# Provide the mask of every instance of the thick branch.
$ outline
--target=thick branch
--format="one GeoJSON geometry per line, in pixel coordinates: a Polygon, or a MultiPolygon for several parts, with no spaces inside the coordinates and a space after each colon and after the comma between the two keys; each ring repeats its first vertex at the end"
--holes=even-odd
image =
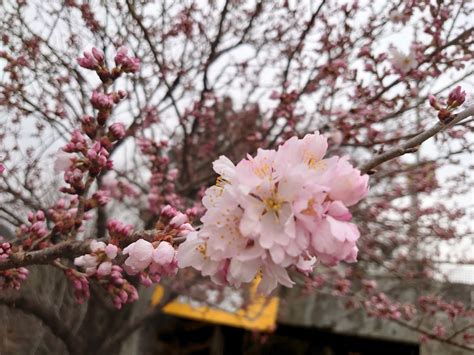
{"type": "Polygon", "coordinates": [[[90,252],[90,240],[86,240],[84,241],[68,241],[40,250],[28,252],[19,252],[11,254],[8,259],[0,262],[0,271],[6,270],[14,268],[37,264],[49,264],[57,258],[66,257],[71,258],[86,254],[90,252]]]}
{"type": "Polygon", "coordinates": [[[447,122],[438,122],[429,129],[418,134],[404,143],[376,156],[361,166],[360,169],[363,173],[369,173],[371,170],[385,162],[401,156],[405,154],[413,152],[417,150],[421,144],[438,133],[447,129],[467,118],[474,115],[474,104],[461,112],[452,116],[447,122]]]}
{"type": "MultiPolygon", "coordinates": [[[[83,241],[68,241],[60,243],[44,249],[27,252],[17,252],[10,255],[8,259],[0,261],[0,271],[32,265],[41,265],[50,264],[55,260],[59,258],[66,258],[71,259],[91,252],[90,247],[91,239],[87,239],[83,241]]],[[[157,240],[161,235],[161,231],[157,229],[152,229],[150,230],[141,230],[131,233],[128,237],[122,238],[119,242],[120,248],[124,248],[139,239],[144,239],[150,241],[157,240]]],[[[179,237],[172,240],[174,245],[177,245],[185,241],[185,237],[179,237]]],[[[105,239],[97,239],[103,241],[105,239]]]]}

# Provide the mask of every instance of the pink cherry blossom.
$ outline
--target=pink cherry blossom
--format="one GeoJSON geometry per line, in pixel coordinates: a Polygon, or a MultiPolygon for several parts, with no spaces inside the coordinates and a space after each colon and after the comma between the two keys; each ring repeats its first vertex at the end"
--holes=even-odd
{"type": "Polygon", "coordinates": [[[101,241],[92,240],[90,243],[90,247],[91,253],[80,256],[74,259],[74,264],[79,267],[85,270],[86,274],[89,276],[96,274],[99,276],[104,276],[110,274],[112,267],[111,261],[117,256],[118,249],[115,245],[111,244],[107,244],[101,241]]]}
{"type": "Polygon", "coordinates": [[[412,70],[416,68],[418,64],[414,50],[412,48],[408,54],[406,54],[397,49],[392,47],[389,51],[390,51],[392,64],[393,64],[394,68],[400,71],[405,74],[412,70]]]}
{"type": "Polygon", "coordinates": [[[82,256],[74,258],[74,264],[84,269],[85,269],[87,275],[91,275],[95,273],[97,269],[98,263],[97,257],[95,255],[87,254],[82,256]]]}
{"type": "Polygon", "coordinates": [[[262,279],[258,289],[264,293],[269,293],[279,284],[290,288],[293,284],[288,271],[298,271],[305,274],[311,273],[317,260],[332,265],[341,261],[355,262],[358,250],[356,244],[359,234],[357,227],[348,221],[353,217],[347,207],[355,204],[367,195],[368,177],[352,166],[346,157],[323,159],[328,146],[326,138],[317,132],[300,139],[295,137],[288,140],[276,150],[258,150],[255,157],[248,157],[235,165],[227,157],[221,157],[212,164],[219,176],[216,185],[206,190],[202,202],[207,211],[200,220],[203,224],[199,231],[188,233],[186,241],[179,247],[177,256],[179,268],[191,266],[215,281],[236,286],[251,282],[259,273],[262,279]]]}
{"type": "Polygon", "coordinates": [[[132,275],[137,273],[147,268],[151,262],[154,249],[151,243],[143,239],[140,239],[135,242],[127,246],[123,251],[123,255],[129,255],[124,264],[124,268],[127,273],[132,275]]]}
{"type": "Polygon", "coordinates": [[[97,274],[100,276],[105,276],[110,274],[112,269],[112,263],[109,261],[105,261],[107,262],[102,262],[97,269],[97,274]]]}
{"type": "Polygon", "coordinates": [[[184,214],[180,212],[178,212],[177,215],[172,218],[170,222],[170,225],[176,228],[180,227],[182,225],[188,221],[188,217],[184,214]]]}
{"type": "Polygon", "coordinates": [[[59,150],[56,155],[55,157],[54,166],[54,172],[57,173],[61,173],[69,169],[72,164],[71,157],[72,159],[73,155],[62,150],[59,150]]]}
{"type": "Polygon", "coordinates": [[[170,243],[163,241],[158,246],[153,252],[153,262],[160,265],[166,265],[171,264],[175,256],[176,251],[175,250],[170,243]]]}
{"type": "Polygon", "coordinates": [[[105,243],[100,241],[92,240],[90,246],[91,251],[94,252],[100,251],[104,251],[106,247],[106,245],[105,243]]]}
{"type": "Polygon", "coordinates": [[[114,259],[117,255],[118,250],[117,246],[116,246],[112,244],[108,244],[105,248],[104,251],[109,259],[114,259]]]}
{"type": "Polygon", "coordinates": [[[319,222],[311,238],[311,245],[314,249],[317,258],[327,264],[334,265],[343,260],[349,262],[354,262],[357,254],[356,242],[359,237],[359,233],[357,228],[354,224],[340,221],[330,216],[326,216],[323,220],[319,222]]]}

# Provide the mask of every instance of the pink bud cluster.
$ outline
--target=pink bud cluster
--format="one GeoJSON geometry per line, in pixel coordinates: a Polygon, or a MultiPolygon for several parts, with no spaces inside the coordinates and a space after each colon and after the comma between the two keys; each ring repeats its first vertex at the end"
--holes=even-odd
{"type": "MultiPolygon", "coordinates": [[[[436,313],[440,312],[444,313],[452,320],[460,316],[466,315],[465,313],[469,312],[461,302],[447,302],[438,296],[427,295],[419,297],[418,303],[423,313],[433,317],[436,313]]],[[[471,318],[473,315],[471,313],[471,318]]]]}
{"type": "Polygon", "coordinates": [[[112,260],[117,256],[118,250],[117,246],[113,244],[106,244],[103,242],[92,240],[90,245],[91,253],[80,256],[75,258],[74,263],[75,265],[85,269],[86,274],[89,276],[96,274],[99,276],[105,276],[110,274],[112,270],[112,260]]]}
{"type": "Polygon", "coordinates": [[[95,141],[90,148],[86,139],[80,131],[74,131],[70,141],[62,150],[67,153],[76,153],[79,155],[67,157],[64,154],[58,155],[55,165],[59,171],[59,167],[66,168],[64,175],[64,180],[69,186],[61,188],[61,191],[70,194],[82,194],[86,186],[85,178],[87,174],[90,176],[95,177],[105,170],[111,169],[113,164],[109,158],[108,145],[101,144],[101,142],[95,141]],[[69,164],[67,161],[69,158],[69,164]]]}
{"type": "Polygon", "coordinates": [[[172,245],[165,241],[151,243],[143,239],[139,239],[125,248],[122,253],[128,256],[123,265],[125,271],[130,275],[135,275],[139,274],[140,280],[144,285],[149,286],[153,283],[159,282],[162,276],[170,276],[176,274],[177,270],[176,252],[172,245]]]}
{"type": "Polygon", "coordinates": [[[123,277],[123,269],[117,265],[113,265],[105,288],[112,297],[113,303],[116,309],[121,309],[124,304],[131,303],[137,301],[139,297],[137,289],[123,277]]]}
{"type": "Polygon", "coordinates": [[[249,283],[259,274],[263,277],[258,289],[267,295],[279,284],[290,287],[294,284],[287,273],[290,268],[306,273],[311,272],[317,259],[326,264],[335,265],[340,261],[355,262],[358,250],[355,244],[360,235],[357,226],[349,222],[352,217],[347,207],[355,204],[365,197],[368,191],[368,175],[363,175],[349,163],[346,157],[335,157],[323,159],[327,149],[327,139],[316,132],[301,139],[291,138],[276,150],[258,150],[256,157],[249,157],[235,165],[223,155],[214,164],[214,169],[219,175],[217,183],[206,191],[203,202],[207,210],[201,219],[203,226],[198,232],[189,233],[185,242],[179,246],[178,261],[180,267],[192,266],[217,282],[238,286],[243,283],[249,283]]]}
{"type": "MultiPolygon", "coordinates": [[[[90,245],[91,253],[77,257],[74,261],[75,265],[85,270],[85,274],[88,279],[97,279],[112,297],[115,306],[120,309],[123,304],[135,301],[138,297],[136,289],[122,275],[123,271],[132,276],[137,276],[140,282],[147,286],[160,281],[161,277],[175,275],[178,269],[175,248],[167,241],[179,237],[185,237],[190,231],[194,231],[193,227],[189,224],[187,216],[170,206],[166,206],[162,212],[156,228],[161,232],[154,236],[154,241],[150,242],[141,238],[130,244],[122,250],[122,254],[127,257],[121,266],[111,264],[116,257],[119,249],[115,244],[100,242],[93,240],[90,245]]],[[[132,233],[134,227],[115,220],[110,220],[107,225],[111,241],[116,244],[125,243],[132,233]]]]}
{"type": "Polygon", "coordinates": [[[277,107],[274,112],[274,118],[285,118],[290,125],[294,126],[300,117],[295,114],[296,103],[299,97],[297,91],[293,90],[294,91],[288,92],[279,93],[275,91],[271,94],[270,99],[279,100],[279,103],[277,107]]]}
{"type": "Polygon", "coordinates": [[[118,247],[113,244],[106,244],[103,242],[92,240],[90,245],[91,253],[75,258],[74,263],[75,265],[84,269],[87,277],[82,276],[79,280],[77,276],[73,281],[76,292],[76,297],[80,301],[88,297],[88,287],[87,290],[87,295],[85,294],[86,288],[89,279],[96,279],[105,289],[111,296],[114,306],[118,309],[122,308],[123,304],[135,302],[138,298],[138,293],[135,287],[126,280],[123,276],[123,269],[118,265],[113,265],[112,262],[116,257],[118,253],[118,247]]]}
{"type": "Polygon", "coordinates": [[[0,261],[3,261],[7,259],[11,253],[11,244],[7,242],[4,242],[0,244],[0,261]]]}
{"type": "Polygon", "coordinates": [[[111,201],[109,191],[105,190],[98,190],[93,194],[91,200],[90,198],[88,202],[90,203],[88,207],[93,208],[99,206],[104,206],[111,201]]]}
{"type": "Polygon", "coordinates": [[[20,268],[15,268],[3,271],[0,271],[0,290],[12,289],[19,290],[23,281],[28,277],[29,271],[23,267],[18,267],[20,268]]]}
{"type": "Polygon", "coordinates": [[[395,303],[390,300],[384,293],[379,293],[374,295],[369,299],[364,302],[365,307],[369,316],[380,318],[391,319],[399,319],[402,317],[401,306],[399,303],[395,303]]]}
{"type": "Polygon", "coordinates": [[[455,108],[460,106],[465,102],[466,96],[466,92],[462,90],[461,86],[457,86],[454,90],[451,91],[448,97],[447,104],[450,108],[451,107],[455,108]]]}
{"type": "Polygon", "coordinates": [[[87,151],[86,156],[88,159],[88,163],[90,164],[89,169],[89,175],[96,176],[104,170],[112,169],[112,160],[109,160],[109,153],[105,147],[99,142],[95,142],[91,148],[87,151]]]}
{"type": "Polygon", "coordinates": [[[78,303],[81,304],[90,297],[89,282],[88,278],[73,269],[67,269],[65,272],[66,277],[71,281],[74,289],[74,295],[78,303]]]}
{"type": "Polygon", "coordinates": [[[135,198],[139,196],[138,192],[129,182],[124,179],[123,180],[113,176],[112,174],[107,174],[102,180],[102,188],[108,191],[109,195],[116,200],[123,201],[126,197],[130,197],[135,198]]]}
{"type": "MultiPolygon", "coordinates": [[[[84,52],[84,57],[78,58],[78,62],[82,67],[96,71],[102,82],[107,83],[113,82],[123,73],[136,73],[139,69],[139,59],[127,56],[127,49],[124,47],[120,47],[115,58],[115,62],[117,66],[109,71],[106,65],[103,52],[93,48],[92,53],[84,52]]],[[[98,110],[96,121],[92,116],[85,116],[82,120],[82,127],[84,132],[92,139],[96,139],[100,127],[105,125],[110,115],[112,108],[127,96],[126,92],[122,90],[115,91],[111,93],[101,92],[94,90],[90,100],[92,107],[98,110]]],[[[124,125],[120,123],[114,123],[109,127],[109,131],[106,137],[102,137],[101,144],[108,149],[112,142],[122,139],[126,134],[124,125]]]]}
{"type": "MultiPolygon", "coordinates": [[[[78,211],[79,199],[77,195],[73,195],[68,199],[60,199],[53,207],[48,210],[48,214],[51,220],[54,224],[53,231],[57,233],[66,233],[75,227],[80,227],[79,230],[81,230],[82,221],[76,220],[77,215],[78,211]]],[[[83,217],[84,220],[88,220],[92,217],[89,213],[85,213],[83,217]]]]}
{"type": "Polygon", "coordinates": [[[121,140],[124,137],[126,133],[125,128],[123,124],[119,122],[116,122],[109,127],[109,137],[113,143],[113,141],[121,140]]]}
{"type": "Polygon", "coordinates": [[[114,59],[115,60],[115,64],[125,73],[135,73],[139,71],[140,67],[140,61],[138,58],[132,57],[128,55],[128,50],[127,48],[122,46],[118,50],[114,59]]]}
{"type": "Polygon", "coordinates": [[[79,131],[75,130],[72,134],[69,142],[63,147],[63,151],[67,153],[85,153],[87,149],[88,146],[86,137],[79,131]]]}
{"type": "Polygon", "coordinates": [[[35,213],[29,212],[28,215],[28,220],[30,223],[30,225],[21,225],[16,234],[23,236],[23,247],[28,250],[36,240],[41,240],[48,235],[49,231],[46,224],[46,219],[45,215],[43,211],[39,211],[35,213]]]}
{"type": "Polygon", "coordinates": [[[110,115],[113,106],[117,104],[127,96],[126,92],[122,90],[118,90],[117,92],[113,92],[108,94],[99,92],[97,91],[93,91],[90,101],[92,106],[93,107],[98,110],[97,118],[97,122],[101,127],[105,124],[110,115]]]}
{"type": "MultiPolygon", "coordinates": [[[[8,289],[20,289],[21,284],[27,277],[29,272],[25,267],[21,267],[2,271],[0,271],[0,291],[8,289]]],[[[11,244],[7,242],[0,243],[0,261],[4,261],[8,259],[10,254],[12,253],[12,249],[11,244]]]]}
{"type": "Polygon", "coordinates": [[[113,219],[112,219],[107,222],[107,227],[111,240],[117,242],[117,243],[121,240],[125,239],[127,237],[132,233],[133,229],[133,225],[127,224],[125,224],[120,221],[113,219]]]}
{"type": "Polygon", "coordinates": [[[169,143],[165,140],[158,142],[146,139],[141,139],[138,143],[141,151],[147,158],[150,164],[150,168],[152,175],[149,182],[150,188],[148,199],[148,204],[151,211],[158,214],[163,207],[168,204],[181,208],[183,207],[183,203],[182,199],[175,191],[175,185],[179,172],[177,169],[170,169],[169,164],[169,158],[165,155],[169,143]]]}
{"type": "Polygon", "coordinates": [[[83,57],[78,58],[77,61],[80,66],[84,68],[92,70],[96,70],[100,68],[104,63],[104,53],[100,50],[94,47],[91,52],[84,51],[83,53],[83,57]]]}
{"type": "Polygon", "coordinates": [[[94,70],[102,81],[105,82],[112,81],[119,77],[123,73],[135,73],[139,71],[140,67],[140,59],[128,55],[128,49],[122,46],[118,49],[114,59],[116,67],[109,71],[105,64],[105,56],[103,52],[96,48],[92,48],[91,52],[84,51],[83,56],[77,59],[78,64],[85,69],[94,70]]]}
{"type": "Polygon", "coordinates": [[[109,94],[105,94],[97,91],[93,91],[90,101],[93,107],[98,110],[109,110],[113,107],[114,103],[113,97],[109,94]]]}
{"type": "Polygon", "coordinates": [[[178,211],[173,207],[167,204],[161,211],[159,220],[157,223],[157,227],[161,230],[163,235],[173,238],[186,237],[188,233],[195,231],[193,227],[189,222],[188,215],[178,211]]]}
{"type": "MultiPolygon", "coordinates": [[[[188,223],[188,216],[167,205],[162,209],[159,220],[156,224],[156,228],[160,231],[159,235],[155,236],[154,241],[150,242],[141,238],[124,248],[123,254],[128,256],[123,265],[125,271],[130,275],[138,275],[141,283],[147,286],[160,281],[161,277],[174,275],[177,271],[177,266],[176,251],[169,241],[179,238],[184,238],[195,229],[188,223]]],[[[114,227],[119,229],[121,226],[114,227]]]]}
{"type": "Polygon", "coordinates": [[[429,102],[431,107],[438,111],[438,118],[442,121],[444,121],[451,117],[454,110],[459,107],[465,102],[466,98],[466,92],[462,90],[461,86],[458,86],[450,92],[446,103],[441,102],[433,95],[429,95],[429,102]]]}

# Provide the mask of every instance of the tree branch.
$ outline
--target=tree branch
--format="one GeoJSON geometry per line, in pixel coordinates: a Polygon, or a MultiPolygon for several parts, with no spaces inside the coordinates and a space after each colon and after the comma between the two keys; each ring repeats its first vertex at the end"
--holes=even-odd
{"type": "Polygon", "coordinates": [[[35,264],[49,264],[57,258],[66,257],[71,258],[86,254],[90,252],[90,239],[82,241],[68,241],[56,244],[56,245],[40,250],[27,252],[17,252],[10,255],[8,259],[0,262],[0,271],[7,270],[13,268],[22,267],[35,264]]]}
{"type": "MultiPolygon", "coordinates": [[[[32,265],[44,265],[53,263],[53,261],[59,258],[67,258],[71,259],[91,252],[90,247],[91,239],[87,239],[82,241],[66,241],[40,250],[25,252],[22,251],[10,254],[7,260],[0,261],[0,271],[32,265]]],[[[150,230],[139,230],[132,233],[128,236],[123,238],[119,241],[119,247],[124,248],[139,239],[144,239],[148,241],[159,240],[163,239],[162,231],[157,229],[152,229],[150,230]]],[[[185,241],[186,237],[177,237],[172,240],[173,245],[178,245],[185,241]]],[[[103,241],[106,239],[97,239],[103,241]]]]}
{"type": "Polygon", "coordinates": [[[418,134],[404,143],[376,156],[362,165],[359,169],[364,173],[370,173],[376,167],[383,163],[408,153],[416,151],[421,144],[438,133],[452,127],[463,120],[471,116],[474,116],[474,105],[471,105],[461,112],[450,117],[447,122],[438,122],[429,129],[418,134]]]}

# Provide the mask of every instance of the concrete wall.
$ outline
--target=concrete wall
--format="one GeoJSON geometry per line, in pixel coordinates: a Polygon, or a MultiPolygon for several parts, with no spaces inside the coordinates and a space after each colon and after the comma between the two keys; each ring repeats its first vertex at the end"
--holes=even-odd
{"type": "MultiPolygon", "coordinates": [[[[412,343],[420,344],[420,355],[463,355],[474,354],[469,351],[435,341],[430,341],[426,343],[420,343],[420,334],[387,320],[368,317],[364,311],[347,309],[340,298],[335,296],[316,294],[304,296],[296,289],[283,291],[278,321],[282,324],[297,326],[313,327],[328,330],[336,333],[412,343]]],[[[474,289],[472,285],[460,284],[451,284],[447,285],[437,284],[438,291],[442,292],[445,298],[459,300],[468,305],[474,305],[474,289]]],[[[403,300],[415,300],[418,293],[414,288],[408,288],[400,291],[403,300]]]]}

